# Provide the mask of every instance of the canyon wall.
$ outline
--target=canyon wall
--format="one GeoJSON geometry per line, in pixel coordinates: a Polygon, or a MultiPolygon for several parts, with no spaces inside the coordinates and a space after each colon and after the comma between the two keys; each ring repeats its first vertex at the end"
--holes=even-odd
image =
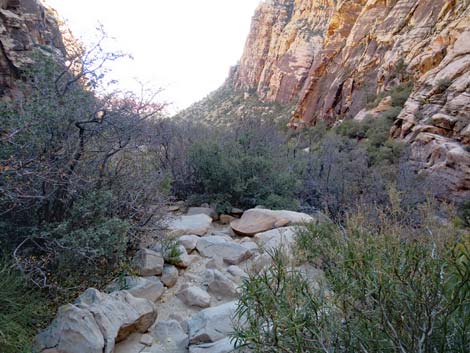
{"type": "Polygon", "coordinates": [[[470,198],[470,0],[273,0],[262,2],[256,11],[243,55],[238,66],[232,70],[231,79],[236,88],[255,93],[263,100],[282,103],[295,102],[296,108],[289,125],[294,129],[314,125],[321,120],[331,125],[361,115],[376,95],[405,83],[412,84],[413,90],[391,130],[391,136],[409,142],[412,147],[412,158],[423,171],[428,171],[439,177],[455,199],[470,198]]]}
{"type": "Polygon", "coordinates": [[[67,40],[71,40],[71,35],[67,36],[68,31],[65,29],[64,25],[58,18],[56,12],[40,1],[34,0],[0,0],[0,97],[14,97],[16,94],[17,84],[21,77],[21,73],[33,63],[31,56],[34,50],[38,50],[47,55],[52,55],[60,60],[65,60],[67,40]]]}

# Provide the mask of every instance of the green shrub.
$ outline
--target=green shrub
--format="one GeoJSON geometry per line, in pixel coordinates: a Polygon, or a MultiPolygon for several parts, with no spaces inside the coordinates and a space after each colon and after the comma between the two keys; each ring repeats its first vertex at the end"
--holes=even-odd
{"type": "Polygon", "coordinates": [[[251,143],[250,136],[241,136],[238,140],[224,145],[212,142],[196,142],[189,151],[189,163],[193,171],[193,181],[194,185],[192,199],[201,202],[208,202],[215,205],[219,212],[227,211],[231,206],[251,207],[261,204],[269,204],[272,208],[295,207],[294,199],[297,189],[297,184],[295,176],[282,161],[278,161],[269,151],[261,149],[247,149],[246,147],[251,143]]]}
{"type": "Polygon", "coordinates": [[[429,221],[418,228],[403,226],[401,210],[389,210],[385,213],[378,211],[376,223],[369,223],[363,213],[350,216],[345,226],[339,227],[333,224],[311,225],[299,231],[297,239],[297,259],[306,261],[324,271],[326,283],[320,284],[320,288],[331,291],[329,295],[307,284],[305,279],[298,273],[287,270],[286,263],[274,257],[274,266],[264,272],[252,275],[244,285],[237,313],[239,318],[247,318],[247,326],[239,325],[233,334],[240,344],[250,347],[254,352],[433,352],[465,352],[470,350],[470,234],[461,232],[449,225],[438,225],[428,213],[429,221]]]}
{"type": "Polygon", "coordinates": [[[339,135],[354,139],[362,139],[366,137],[369,127],[370,129],[369,123],[371,119],[368,118],[363,121],[347,120],[343,121],[336,129],[336,131],[339,135]]]}
{"type": "Polygon", "coordinates": [[[332,337],[327,337],[328,332],[334,331],[331,325],[337,324],[331,317],[334,313],[332,306],[327,303],[327,293],[315,289],[312,283],[305,278],[301,273],[292,269],[286,256],[282,250],[270,254],[274,264],[266,270],[252,275],[242,284],[240,297],[234,319],[235,327],[232,337],[236,346],[249,348],[252,352],[321,352],[323,345],[330,346],[332,337]]]}
{"type": "Polygon", "coordinates": [[[0,259],[0,351],[3,353],[29,353],[32,339],[47,318],[49,320],[48,304],[45,298],[36,290],[29,287],[26,282],[21,273],[13,269],[4,259],[0,259]]]}
{"type": "Polygon", "coordinates": [[[465,201],[460,205],[458,215],[464,226],[470,228],[470,201],[465,201]]]}

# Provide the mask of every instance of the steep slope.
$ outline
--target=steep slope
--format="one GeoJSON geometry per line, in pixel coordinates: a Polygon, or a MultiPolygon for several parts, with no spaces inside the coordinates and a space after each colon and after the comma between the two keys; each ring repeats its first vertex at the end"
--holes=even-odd
{"type": "Polygon", "coordinates": [[[14,96],[18,80],[21,78],[21,72],[27,68],[32,62],[31,55],[35,49],[39,50],[49,55],[53,55],[63,61],[66,50],[67,40],[71,40],[71,36],[64,38],[63,33],[68,33],[64,28],[64,24],[58,20],[57,14],[50,8],[41,1],[33,0],[0,0],[0,97],[10,96],[14,96]]]}
{"type": "Polygon", "coordinates": [[[449,188],[454,198],[470,198],[470,87],[470,0],[343,0],[337,1],[315,0],[273,0],[262,2],[255,14],[250,34],[240,63],[231,73],[235,88],[257,93],[261,100],[284,103],[298,101],[289,126],[296,128],[313,125],[322,120],[332,125],[344,119],[353,118],[359,113],[364,117],[364,108],[380,93],[407,82],[413,84],[413,90],[391,132],[393,137],[405,139],[413,148],[412,158],[423,170],[427,170],[442,178],[443,185],[449,188]]]}

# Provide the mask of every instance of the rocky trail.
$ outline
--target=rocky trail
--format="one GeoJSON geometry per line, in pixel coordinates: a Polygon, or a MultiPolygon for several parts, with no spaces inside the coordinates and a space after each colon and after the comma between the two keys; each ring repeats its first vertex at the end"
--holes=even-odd
{"type": "Polygon", "coordinates": [[[240,285],[250,272],[259,271],[270,264],[271,259],[267,252],[281,246],[289,252],[295,237],[296,224],[317,221],[307,214],[288,211],[274,211],[258,208],[244,212],[234,209],[231,215],[217,215],[212,209],[205,207],[192,208],[182,213],[177,205],[170,208],[166,217],[167,232],[166,236],[175,239],[179,254],[177,261],[164,262],[166,252],[164,243],[156,240],[141,247],[134,259],[135,269],[140,275],[116,279],[108,288],[109,294],[90,289],[83,293],[75,303],[66,305],[60,308],[53,323],[36,338],[36,347],[43,353],[195,353],[221,353],[234,351],[234,343],[229,338],[236,308],[240,285]]]}

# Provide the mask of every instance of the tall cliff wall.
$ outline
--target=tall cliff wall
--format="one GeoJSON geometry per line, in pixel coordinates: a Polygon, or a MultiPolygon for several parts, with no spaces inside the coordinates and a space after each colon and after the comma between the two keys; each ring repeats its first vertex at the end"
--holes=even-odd
{"type": "Polygon", "coordinates": [[[66,39],[63,35],[64,31],[64,24],[59,20],[56,12],[42,2],[35,0],[0,0],[0,97],[5,96],[14,96],[18,80],[20,79],[22,71],[32,64],[31,55],[34,49],[40,50],[48,55],[53,55],[59,58],[64,58],[66,53],[66,39]]]}
{"type": "Polygon", "coordinates": [[[232,72],[231,78],[237,88],[256,93],[263,100],[283,103],[296,102],[295,112],[289,125],[294,128],[313,125],[321,119],[332,125],[343,119],[353,118],[364,110],[371,97],[381,92],[385,92],[404,82],[412,82],[413,90],[391,132],[391,136],[408,141],[412,147],[412,158],[423,169],[437,174],[456,198],[470,198],[470,0],[272,0],[261,3],[254,16],[251,31],[240,63],[232,72]]]}

